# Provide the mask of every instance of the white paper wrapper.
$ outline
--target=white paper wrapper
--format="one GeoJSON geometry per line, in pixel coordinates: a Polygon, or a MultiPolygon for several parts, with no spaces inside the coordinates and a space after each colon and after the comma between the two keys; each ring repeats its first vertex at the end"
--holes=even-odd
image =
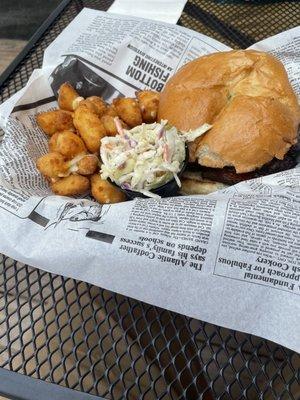
{"type": "Polygon", "coordinates": [[[138,0],[140,1],[132,0],[115,0],[111,6],[108,11],[117,14],[128,15],[143,18],[165,22],[176,23],[180,17],[187,0],[138,0]]]}
{"type": "MultiPolygon", "coordinates": [[[[36,125],[35,114],[58,106],[54,94],[61,83],[68,80],[85,96],[92,94],[102,95],[107,101],[119,95],[133,96],[136,89],[149,88],[160,91],[169,77],[185,63],[201,55],[230,49],[226,46],[198,33],[173,25],[84,9],[46,50],[42,69],[34,72],[27,86],[0,107],[0,122],[6,134],[0,148],[0,251],[18,260],[48,271],[86,281],[149,303],[216,324],[267,338],[300,352],[300,266],[300,168],[241,183],[209,196],[180,197],[158,200],[139,200],[108,206],[102,206],[88,199],[76,199],[53,196],[35,166],[36,159],[47,150],[47,138],[36,125]]],[[[300,32],[297,28],[252,46],[275,53],[284,62],[295,90],[300,93],[299,70],[300,32]]]]}

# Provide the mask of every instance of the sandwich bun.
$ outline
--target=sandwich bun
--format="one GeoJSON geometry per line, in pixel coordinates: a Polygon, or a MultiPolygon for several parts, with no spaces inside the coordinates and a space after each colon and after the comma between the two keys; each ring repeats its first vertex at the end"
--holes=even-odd
{"type": "Polygon", "coordinates": [[[249,50],[237,50],[239,51],[220,52],[198,58],[184,65],[167,83],[160,96],[158,119],[166,119],[180,130],[185,131],[197,128],[205,123],[212,124],[212,128],[206,133],[194,141],[190,146],[190,161],[195,162],[207,167],[220,168],[227,166],[234,167],[237,173],[246,173],[260,168],[274,158],[283,159],[289,148],[297,142],[297,132],[300,119],[300,109],[297,98],[289,82],[287,74],[282,63],[270,54],[249,50]]]}
{"type": "Polygon", "coordinates": [[[203,178],[201,172],[197,171],[190,171],[186,170],[181,178],[181,183],[180,194],[183,195],[206,195],[225,188],[229,186],[223,183],[218,182],[203,178]]]}

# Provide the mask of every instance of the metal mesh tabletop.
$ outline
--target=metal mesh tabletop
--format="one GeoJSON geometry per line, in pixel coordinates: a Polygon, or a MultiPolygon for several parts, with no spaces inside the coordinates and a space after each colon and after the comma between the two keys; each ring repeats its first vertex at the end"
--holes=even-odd
{"type": "MultiPolygon", "coordinates": [[[[0,254],[0,393],[1,389],[1,369],[7,370],[80,391],[84,399],[84,393],[111,399],[164,399],[251,399],[300,399],[300,355],[266,340],[196,320],[137,301],[88,284],[48,273],[20,263],[0,254]]],[[[178,24],[201,32],[217,39],[235,48],[246,47],[261,39],[295,26],[299,23],[300,5],[299,1],[262,1],[258,2],[197,0],[188,2],[178,24]]],[[[99,0],[89,1],[70,0],[64,2],[45,24],[11,69],[4,74],[0,87],[0,103],[24,86],[34,68],[40,67],[44,50],[78,13],[85,6],[105,10],[112,1],[99,0]]],[[[19,395],[19,398],[50,398],[42,391],[37,394],[19,395]]],[[[15,393],[16,389],[11,386],[5,393],[15,393]]]]}

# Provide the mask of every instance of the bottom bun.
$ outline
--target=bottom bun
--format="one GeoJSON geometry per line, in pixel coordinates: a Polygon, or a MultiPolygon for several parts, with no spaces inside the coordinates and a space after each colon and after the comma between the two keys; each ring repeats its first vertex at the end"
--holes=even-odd
{"type": "Polygon", "coordinates": [[[212,181],[207,179],[203,179],[200,172],[192,172],[186,171],[181,179],[181,188],[179,193],[183,195],[206,195],[225,188],[229,186],[224,184],[224,183],[212,181]]]}

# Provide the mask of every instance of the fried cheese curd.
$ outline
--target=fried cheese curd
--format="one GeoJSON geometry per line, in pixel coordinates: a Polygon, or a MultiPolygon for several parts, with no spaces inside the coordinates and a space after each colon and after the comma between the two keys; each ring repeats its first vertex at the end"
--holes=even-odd
{"type": "Polygon", "coordinates": [[[142,116],[143,121],[147,123],[152,123],[156,121],[157,119],[157,114],[159,102],[159,93],[151,91],[140,91],[135,93],[138,101],[142,116]]]}
{"type": "Polygon", "coordinates": [[[77,92],[70,84],[66,82],[66,83],[62,84],[58,92],[58,104],[60,109],[73,112],[77,107],[79,103],[83,99],[77,92]]]}
{"type": "Polygon", "coordinates": [[[81,138],[75,133],[71,131],[64,131],[55,133],[50,139],[49,142],[49,150],[52,152],[57,152],[61,154],[67,158],[67,159],[71,159],[80,154],[87,152],[86,146],[81,138]]]}
{"type": "Polygon", "coordinates": [[[99,203],[104,204],[109,204],[122,202],[126,200],[126,195],[106,180],[102,179],[99,174],[94,174],[91,178],[91,191],[92,195],[99,203]]]}
{"type": "Polygon", "coordinates": [[[142,117],[141,110],[138,103],[136,99],[132,98],[118,98],[113,100],[113,104],[115,107],[118,115],[120,119],[124,121],[130,128],[132,128],[141,124],[142,124],[142,117]]]}
{"type": "Polygon", "coordinates": [[[126,200],[125,194],[109,182],[100,177],[99,170],[101,165],[100,152],[101,139],[106,136],[114,136],[119,133],[120,129],[130,129],[143,123],[151,123],[156,121],[159,99],[159,94],[149,90],[136,92],[136,98],[119,97],[113,100],[112,104],[108,104],[99,96],[82,97],[70,83],[66,82],[61,85],[58,91],[58,109],[39,113],[36,117],[37,124],[48,137],[49,152],[38,158],[36,162],[37,169],[48,181],[53,192],[58,195],[65,196],[81,195],[90,193],[98,203],[105,204],[122,202],[126,200]]]}
{"type": "Polygon", "coordinates": [[[71,113],[67,111],[61,110],[52,110],[54,111],[49,111],[41,113],[37,115],[36,120],[38,125],[47,135],[51,136],[57,132],[68,130],[74,131],[75,129],[73,122],[73,118],[71,113]]]}
{"type": "Polygon", "coordinates": [[[82,194],[87,193],[90,187],[90,180],[86,177],[79,175],[69,175],[68,177],[62,178],[55,182],[51,183],[51,188],[54,193],[58,195],[65,196],[70,196],[82,194]]]}
{"type": "Polygon", "coordinates": [[[98,114],[88,107],[87,103],[81,102],[75,111],[74,116],[74,124],[79,134],[83,140],[89,152],[94,153],[99,153],[101,139],[106,136],[106,131],[104,126],[98,114]]]}

